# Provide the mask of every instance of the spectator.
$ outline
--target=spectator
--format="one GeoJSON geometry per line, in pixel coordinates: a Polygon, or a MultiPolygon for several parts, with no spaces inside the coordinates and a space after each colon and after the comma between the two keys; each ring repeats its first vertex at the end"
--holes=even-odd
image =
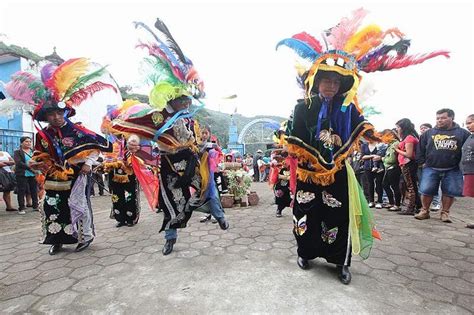
{"type": "Polygon", "coordinates": [[[378,209],[382,209],[383,199],[383,167],[381,173],[379,169],[382,165],[380,162],[384,153],[381,149],[382,143],[377,142],[373,141],[369,141],[368,143],[364,143],[361,148],[362,154],[362,159],[364,162],[364,171],[367,183],[368,183],[368,192],[365,194],[368,195],[369,207],[374,207],[378,209]],[[377,195],[377,202],[375,203],[374,193],[378,194],[377,195]],[[378,166],[375,165],[379,162],[378,166]]]}
{"type": "Polygon", "coordinates": [[[440,218],[442,222],[450,223],[449,213],[455,197],[462,196],[463,184],[463,179],[459,164],[461,160],[461,150],[464,143],[469,137],[470,133],[454,122],[454,112],[450,109],[444,108],[436,112],[436,127],[429,130],[424,133],[419,144],[419,153],[418,158],[419,162],[423,167],[420,189],[423,208],[415,218],[421,220],[430,218],[429,210],[433,198],[438,192],[438,188],[441,182],[442,197],[441,200],[442,205],[442,209],[440,218]]]}
{"type": "Polygon", "coordinates": [[[430,123],[423,123],[422,125],[421,123],[419,130],[420,128],[420,136],[424,134],[424,132],[425,132],[433,127],[432,126],[430,123]]]}
{"type": "MultiPolygon", "coordinates": [[[[0,151],[0,192],[3,192],[3,198],[5,202],[6,206],[6,211],[17,211],[17,209],[13,208],[11,201],[11,191],[13,191],[16,185],[15,177],[10,167],[15,164],[9,153],[4,151],[0,151]]],[[[26,213],[22,210],[17,213],[22,214],[26,213]]]]}
{"type": "Polygon", "coordinates": [[[391,211],[398,211],[402,209],[400,208],[401,202],[400,181],[401,171],[398,162],[396,149],[398,148],[399,142],[396,132],[397,131],[389,130],[385,132],[392,136],[386,151],[383,161],[385,169],[385,173],[383,181],[383,186],[386,193],[390,204],[386,207],[391,211]]]}
{"type": "Polygon", "coordinates": [[[408,203],[405,209],[399,212],[399,214],[406,215],[414,215],[416,210],[420,205],[417,182],[417,169],[418,167],[415,159],[416,149],[419,139],[418,133],[416,131],[412,122],[408,118],[403,118],[396,123],[396,129],[400,139],[399,147],[395,149],[398,154],[398,161],[406,186],[406,196],[408,199],[408,203]]]}
{"type": "Polygon", "coordinates": [[[253,160],[254,180],[254,182],[259,182],[260,178],[260,173],[259,168],[258,161],[262,159],[263,155],[263,153],[261,149],[257,150],[255,156],[253,160]]]}
{"type": "MultiPolygon", "coordinates": [[[[471,134],[464,144],[462,148],[462,154],[461,165],[464,176],[463,196],[468,197],[474,197],[474,114],[472,114],[467,117],[466,122],[466,127],[471,134]]],[[[474,224],[470,222],[466,227],[470,228],[474,228],[474,224]]]]}
{"type": "MultiPolygon", "coordinates": [[[[431,211],[435,212],[439,210],[440,210],[441,207],[440,202],[441,190],[439,187],[437,195],[433,197],[433,200],[431,206],[431,211]]],[[[428,130],[432,128],[432,125],[429,123],[425,123],[420,125],[420,137],[428,130]]],[[[418,164],[418,169],[417,176],[418,174],[418,179],[421,179],[422,166],[418,164]]]]}
{"type": "Polygon", "coordinates": [[[26,209],[25,204],[25,195],[30,194],[32,202],[33,211],[38,211],[38,187],[34,171],[27,165],[33,155],[32,144],[32,139],[26,136],[20,138],[20,148],[14,152],[15,172],[17,183],[17,196],[19,208],[18,211],[22,212],[26,209]]]}

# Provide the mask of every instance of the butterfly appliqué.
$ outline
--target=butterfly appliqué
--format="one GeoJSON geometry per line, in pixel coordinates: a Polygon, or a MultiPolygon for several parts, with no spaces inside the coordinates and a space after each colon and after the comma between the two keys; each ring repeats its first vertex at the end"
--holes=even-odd
{"type": "Polygon", "coordinates": [[[307,217],[305,214],[301,219],[297,220],[295,216],[293,216],[294,230],[297,235],[301,236],[306,232],[307,228],[306,221],[307,217]]]}
{"type": "Polygon", "coordinates": [[[321,222],[321,229],[322,227],[321,235],[322,241],[328,244],[332,244],[336,239],[338,231],[338,227],[335,227],[329,230],[324,222],[321,222]]]}
{"type": "Polygon", "coordinates": [[[323,203],[333,208],[336,207],[341,207],[342,203],[335,198],[330,194],[325,191],[322,192],[322,197],[323,203]]]}
{"type": "Polygon", "coordinates": [[[304,192],[303,190],[299,190],[297,193],[296,198],[299,204],[303,204],[308,203],[314,199],[315,199],[315,194],[311,192],[304,192]]]}

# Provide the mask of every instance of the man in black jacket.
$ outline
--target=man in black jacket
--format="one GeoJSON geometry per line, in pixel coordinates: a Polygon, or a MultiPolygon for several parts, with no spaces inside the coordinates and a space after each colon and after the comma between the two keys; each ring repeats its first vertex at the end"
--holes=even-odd
{"type": "Polygon", "coordinates": [[[415,215],[416,219],[422,220],[430,218],[429,211],[433,196],[437,195],[440,182],[442,193],[442,204],[441,219],[443,222],[450,223],[449,212],[454,201],[454,197],[458,197],[462,196],[463,182],[463,177],[459,167],[461,156],[461,149],[464,143],[469,136],[469,132],[454,122],[454,112],[450,109],[444,108],[436,112],[436,126],[428,130],[421,136],[417,151],[417,159],[419,164],[423,166],[420,188],[421,198],[423,207],[419,214],[415,215]]]}

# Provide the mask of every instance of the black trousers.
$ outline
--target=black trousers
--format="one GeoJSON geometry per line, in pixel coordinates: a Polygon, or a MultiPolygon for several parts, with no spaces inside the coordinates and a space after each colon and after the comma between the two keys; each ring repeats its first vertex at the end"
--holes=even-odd
{"type": "Polygon", "coordinates": [[[400,187],[399,182],[400,184],[401,168],[397,165],[395,165],[390,168],[386,170],[385,175],[383,181],[383,187],[387,195],[390,204],[393,205],[400,206],[401,202],[401,194],[400,187]]]}
{"type": "Polygon", "coordinates": [[[25,195],[30,192],[32,200],[34,209],[38,209],[38,191],[36,178],[33,176],[29,177],[23,176],[17,176],[17,194],[19,209],[25,209],[25,195]]]}
{"type": "Polygon", "coordinates": [[[377,203],[382,203],[383,201],[382,196],[383,198],[383,186],[382,184],[384,175],[383,172],[379,173],[369,171],[371,170],[366,170],[365,173],[366,178],[368,182],[368,192],[369,202],[374,202],[374,192],[378,193],[377,194],[377,203]]]}

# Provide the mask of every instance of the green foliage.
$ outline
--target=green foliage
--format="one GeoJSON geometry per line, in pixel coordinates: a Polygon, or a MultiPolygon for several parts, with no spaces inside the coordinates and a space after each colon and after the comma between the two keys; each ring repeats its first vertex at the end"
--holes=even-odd
{"type": "Polygon", "coordinates": [[[231,170],[226,172],[226,174],[228,181],[228,187],[230,192],[237,198],[241,198],[246,195],[250,192],[250,187],[252,182],[252,178],[243,170],[231,170]]]}

